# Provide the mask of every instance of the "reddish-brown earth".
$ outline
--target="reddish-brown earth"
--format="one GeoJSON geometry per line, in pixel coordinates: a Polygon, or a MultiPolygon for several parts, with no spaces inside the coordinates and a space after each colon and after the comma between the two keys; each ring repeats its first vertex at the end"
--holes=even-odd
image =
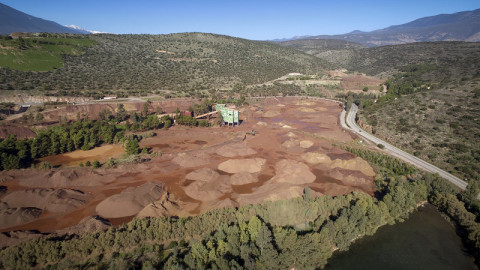
{"type": "MultiPolygon", "coordinates": [[[[113,225],[125,222],[136,216],[195,215],[214,208],[233,207],[270,200],[286,199],[301,196],[305,187],[310,187],[316,195],[324,194],[330,196],[349,193],[356,189],[372,195],[374,190],[373,180],[375,173],[368,163],[335,146],[334,143],[349,142],[355,138],[339,126],[340,107],[338,103],[322,100],[291,98],[271,98],[259,101],[258,107],[252,106],[241,109],[242,125],[233,127],[194,128],[175,126],[167,130],[156,130],[157,136],[141,141],[140,147],[148,147],[163,154],[148,162],[137,164],[124,164],[112,169],[70,168],[59,168],[47,171],[32,169],[0,172],[0,184],[6,187],[6,192],[0,193],[0,215],[4,212],[12,213],[26,207],[34,207],[42,211],[40,216],[25,217],[28,211],[16,222],[9,216],[4,216],[7,221],[0,231],[23,230],[38,230],[42,232],[51,232],[76,226],[89,217],[98,215],[107,218],[113,225]],[[42,202],[62,202],[61,211],[53,212],[48,205],[28,203],[21,205],[15,199],[15,205],[10,206],[8,195],[14,194],[24,194],[35,192],[36,196],[50,194],[42,202]],[[118,209],[130,204],[124,213],[118,209]],[[255,130],[255,135],[246,133],[255,130]]],[[[67,166],[72,165],[71,153],[49,158],[67,166]]],[[[97,155],[107,158],[109,154],[97,150],[97,155]]]]}

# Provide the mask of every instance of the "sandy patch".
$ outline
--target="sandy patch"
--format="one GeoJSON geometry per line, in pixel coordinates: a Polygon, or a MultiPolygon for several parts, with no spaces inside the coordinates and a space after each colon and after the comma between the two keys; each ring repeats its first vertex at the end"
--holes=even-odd
{"type": "Polygon", "coordinates": [[[96,206],[96,212],[101,216],[107,218],[116,218],[136,215],[138,213],[147,205],[154,202],[162,196],[163,192],[163,184],[148,183],[140,186],[129,188],[118,194],[109,197],[96,206]]]}
{"type": "Polygon", "coordinates": [[[292,132],[290,132],[286,135],[291,138],[295,138],[298,136],[296,135],[292,132]]]}
{"type": "Polygon", "coordinates": [[[280,111],[274,110],[270,110],[272,111],[268,111],[263,114],[264,117],[269,118],[277,116],[281,114],[280,111]]]}
{"type": "Polygon", "coordinates": [[[308,152],[303,154],[302,153],[302,157],[306,162],[314,165],[322,163],[328,164],[331,163],[331,159],[326,154],[314,152],[308,152]]]}
{"type": "Polygon", "coordinates": [[[363,173],[364,175],[372,177],[375,176],[375,172],[368,162],[358,157],[356,157],[356,158],[348,160],[344,160],[338,159],[334,160],[332,164],[331,165],[332,168],[338,168],[355,171],[359,171],[363,173]]]}
{"type": "Polygon", "coordinates": [[[225,208],[238,207],[239,205],[238,203],[231,199],[223,199],[225,200],[215,201],[211,201],[206,203],[202,205],[202,210],[207,211],[211,209],[225,208]]]}
{"type": "Polygon", "coordinates": [[[85,204],[88,199],[90,199],[91,195],[78,190],[66,189],[44,189],[39,188],[35,189],[31,189],[14,191],[6,195],[1,201],[5,203],[11,208],[29,207],[33,207],[55,213],[65,213],[85,204]]]}
{"type": "Polygon", "coordinates": [[[275,169],[277,174],[269,181],[274,182],[282,182],[294,184],[302,184],[311,183],[315,181],[316,177],[310,170],[310,168],[305,164],[294,160],[284,159],[276,163],[275,169]]]}
{"type": "Polygon", "coordinates": [[[296,147],[300,145],[299,141],[294,139],[289,139],[291,140],[288,140],[281,144],[286,148],[289,148],[296,147]]]}
{"type": "Polygon", "coordinates": [[[54,166],[60,165],[65,167],[74,166],[78,166],[78,164],[82,162],[85,163],[88,161],[93,162],[95,159],[102,163],[106,162],[110,157],[118,158],[122,156],[125,152],[124,148],[119,145],[115,144],[105,145],[86,151],[78,150],[72,152],[51,156],[46,157],[39,159],[42,161],[46,161],[50,162],[54,166]]]}
{"type": "Polygon", "coordinates": [[[203,152],[195,152],[193,153],[179,153],[172,161],[180,166],[185,168],[196,167],[206,165],[210,163],[210,157],[207,153],[203,152]]]}
{"type": "Polygon", "coordinates": [[[359,176],[352,172],[337,168],[328,172],[329,176],[339,180],[346,185],[363,185],[367,184],[372,181],[368,179],[367,179],[362,175],[359,176]]]}
{"type": "Polygon", "coordinates": [[[255,176],[247,172],[241,172],[236,174],[235,174],[230,177],[230,184],[235,185],[243,185],[257,182],[258,180],[259,179],[255,176]]]}
{"type": "Polygon", "coordinates": [[[368,162],[358,157],[348,160],[336,159],[332,161],[326,154],[313,152],[307,152],[309,153],[302,154],[302,158],[308,163],[313,165],[320,164],[324,164],[328,166],[333,169],[333,168],[337,168],[354,171],[358,171],[362,173],[367,176],[372,177],[376,175],[375,172],[368,162]]]}
{"type": "Polygon", "coordinates": [[[285,129],[293,129],[293,127],[289,125],[283,123],[279,123],[280,126],[285,129]]]}
{"type": "Polygon", "coordinates": [[[268,124],[266,122],[260,121],[256,123],[256,125],[261,126],[267,126],[268,124]]]}
{"type": "Polygon", "coordinates": [[[244,143],[234,143],[236,144],[231,144],[225,145],[219,148],[216,152],[218,155],[226,157],[231,157],[244,156],[256,154],[257,152],[251,148],[247,147],[248,146],[244,143]]]}
{"type": "Polygon", "coordinates": [[[218,165],[218,169],[225,172],[234,174],[242,172],[255,173],[260,172],[265,164],[266,163],[266,159],[260,158],[254,158],[250,159],[232,159],[224,162],[218,165]]]}
{"type": "Polygon", "coordinates": [[[189,180],[202,181],[209,182],[217,179],[220,175],[218,172],[210,168],[200,168],[188,174],[187,174],[185,178],[189,180]]]}
{"type": "Polygon", "coordinates": [[[292,185],[288,183],[268,183],[256,189],[253,193],[249,194],[242,194],[237,196],[236,200],[241,206],[249,204],[257,203],[261,203],[265,201],[273,201],[283,199],[287,199],[294,198],[302,196],[304,188],[299,186],[292,185]]]}
{"type": "Polygon", "coordinates": [[[315,144],[311,141],[307,140],[302,140],[304,141],[300,141],[300,147],[304,148],[305,149],[309,148],[315,144]]]}
{"type": "Polygon", "coordinates": [[[229,181],[229,176],[223,175],[212,181],[208,182],[202,181],[196,181],[184,188],[185,193],[190,197],[197,200],[202,201],[210,201],[222,197],[224,194],[232,192],[231,184],[230,186],[229,181]]]}

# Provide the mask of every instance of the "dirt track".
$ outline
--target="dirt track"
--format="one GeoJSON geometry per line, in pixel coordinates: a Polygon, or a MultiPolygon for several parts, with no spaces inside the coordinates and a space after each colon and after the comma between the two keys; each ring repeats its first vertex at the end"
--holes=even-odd
{"type": "MultiPolygon", "coordinates": [[[[87,217],[96,215],[100,204],[101,214],[107,217],[115,225],[132,219],[137,211],[142,216],[177,215],[182,216],[198,214],[213,208],[237,206],[269,200],[284,199],[301,196],[305,187],[309,186],[317,195],[323,194],[331,196],[348,193],[356,189],[372,195],[374,189],[373,180],[374,170],[364,161],[332,145],[335,142],[349,142],[354,138],[339,126],[339,116],[341,109],[337,103],[321,100],[285,98],[267,98],[258,107],[252,106],[241,110],[242,125],[235,127],[191,128],[175,126],[168,130],[157,130],[157,136],[143,140],[139,147],[149,147],[156,151],[160,151],[164,154],[145,163],[124,165],[113,169],[68,168],[49,171],[28,170],[1,172],[0,183],[8,189],[5,195],[0,195],[0,200],[11,192],[36,188],[74,189],[83,192],[90,199],[83,204],[75,205],[74,209],[63,213],[43,211],[39,218],[33,217],[21,225],[4,227],[2,231],[22,229],[34,229],[44,232],[50,232],[74,226],[87,217]],[[127,188],[135,208],[123,217],[110,201],[116,201],[127,188]],[[154,191],[144,188],[135,188],[147,183],[159,184],[162,188],[154,191]],[[256,135],[244,134],[252,129],[256,131],[256,135]],[[143,197],[150,199],[146,200],[137,199],[143,197]]],[[[22,207],[35,207],[28,204],[22,207]]]]}

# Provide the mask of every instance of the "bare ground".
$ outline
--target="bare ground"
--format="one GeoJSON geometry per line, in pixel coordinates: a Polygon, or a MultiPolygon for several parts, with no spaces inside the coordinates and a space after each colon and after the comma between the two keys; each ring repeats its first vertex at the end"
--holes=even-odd
{"type": "MultiPolygon", "coordinates": [[[[369,164],[332,144],[352,141],[354,136],[341,129],[338,118],[341,109],[337,103],[323,100],[290,98],[276,98],[257,101],[263,111],[259,113],[253,107],[243,108],[242,125],[233,127],[192,128],[176,126],[168,130],[157,130],[157,136],[142,141],[139,147],[149,147],[164,154],[145,163],[137,164],[124,164],[112,169],[70,168],[61,168],[45,171],[32,169],[0,172],[0,180],[4,194],[1,199],[16,193],[34,189],[75,190],[89,195],[82,204],[76,204],[62,212],[42,211],[49,206],[35,205],[40,210],[30,215],[24,210],[4,210],[14,208],[4,207],[0,212],[0,220],[7,220],[1,231],[22,230],[38,230],[42,232],[67,231],[71,227],[76,233],[86,219],[103,227],[88,217],[100,216],[109,220],[113,225],[125,222],[136,216],[182,216],[195,215],[214,208],[231,207],[270,200],[286,199],[301,196],[305,187],[310,187],[317,196],[325,195],[334,196],[359,190],[372,195],[374,190],[373,180],[375,173],[369,164]],[[253,128],[255,135],[245,134],[253,128]]],[[[67,155],[57,157],[63,167],[70,163],[67,155]]],[[[15,209],[23,209],[30,206],[20,200],[15,209]]],[[[96,155],[109,156],[101,152],[96,155]]],[[[95,225],[85,227],[96,229],[95,225]]]]}

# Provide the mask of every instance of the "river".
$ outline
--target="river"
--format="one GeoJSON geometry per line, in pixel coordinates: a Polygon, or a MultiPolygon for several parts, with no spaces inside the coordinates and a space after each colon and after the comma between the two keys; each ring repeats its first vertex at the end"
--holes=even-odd
{"type": "Polygon", "coordinates": [[[474,263],[474,258],[467,253],[453,226],[445,220],[433,206],[428,205],[415,212],[404,222],[381,227],[373,236],[368,236],[356,241],[347,252],[335,252],[325,269],[331,270],[356,269],[420,269],[424,270],[457,269],[467,270],[472,269],[478,269],[474,263]]]}

